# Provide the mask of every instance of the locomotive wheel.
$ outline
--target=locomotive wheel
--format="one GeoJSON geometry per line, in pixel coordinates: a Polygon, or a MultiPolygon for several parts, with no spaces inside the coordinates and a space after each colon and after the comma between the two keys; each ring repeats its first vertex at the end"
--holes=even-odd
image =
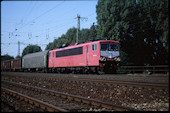
{"type": "Polygon", "coordinates": [[[105,71],[104,73],[103,68],[99,67],[96,68],[96,73],[100,75],[105,74],[105,71]]]}

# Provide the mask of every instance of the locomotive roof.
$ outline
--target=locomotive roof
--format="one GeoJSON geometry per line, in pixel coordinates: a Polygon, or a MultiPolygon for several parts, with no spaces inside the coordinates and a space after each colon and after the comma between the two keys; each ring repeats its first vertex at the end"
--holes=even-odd
{"type": "Polygon", "coordinates": [[[106,43],[109,42],[107,43],[111,42],[119,44],[119,42],[118,41],[108,40],[102,40],[98,41],[103,43],[106,42],[106,43]]]}
{"type": "Polygon", "coordinates": [[[95,43],[100,43],[98,42],[105,43],[114,43],[119,44],[119,42],[118,41],[108,40],[100,40],[96,41],[91,41],[84,43],[82,43],[75,45],[74,44],[63,48],[57,48],[49,51],[55,51],[67,49],[73,49],[71,48],[81,47],[86,45],[90,43],[92,44],[95,43]]]}

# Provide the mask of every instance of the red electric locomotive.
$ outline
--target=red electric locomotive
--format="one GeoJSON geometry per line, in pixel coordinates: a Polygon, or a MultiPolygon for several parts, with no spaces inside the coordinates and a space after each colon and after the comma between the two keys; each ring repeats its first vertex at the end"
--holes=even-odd
{"type": "Polygon", "coordinates": [[[99,41],[93,41],[80,44],[72,46],[68,46],[64,48],[62,48],[51,50],[49,51],[48,60],[48,69],[53,72],[71,72],[86,73],[90,72],[98,73],[102,72],[109,73],[113,73],[115,72],[118,65],[119,65],[120,59],[119,47],[119,43],[118,41],[106,40],[101,40],[99,41]]]}

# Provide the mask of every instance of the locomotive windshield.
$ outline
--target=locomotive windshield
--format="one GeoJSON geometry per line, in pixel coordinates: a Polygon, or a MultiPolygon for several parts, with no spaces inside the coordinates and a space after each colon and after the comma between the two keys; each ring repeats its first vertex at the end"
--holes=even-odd
{"type": "Polygon", "coordinates": [[[108,43],[101,43],[100,46],[101,51],[119,51],[119,45],[118,44],[108,43]]]}

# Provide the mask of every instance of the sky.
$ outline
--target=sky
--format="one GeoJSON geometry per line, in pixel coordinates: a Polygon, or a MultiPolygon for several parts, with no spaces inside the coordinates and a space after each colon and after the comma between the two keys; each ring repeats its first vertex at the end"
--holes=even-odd
{"type": "Polygon", "coordinates": [[[74,27],[77,28],[77,18],[76,20],[77,15],[80,15],[80,17],[84,17],[88,19],[84,20],[86,19],[81,19],[80,22],[80,29],[89,28],[90,28],[93,23],[97,24],[97,21],[96,16],[97,18],[96,10],[97,0],[69,0],[60,0],[56,1],[1,1],[1,55],[3,55],[7,54],[14,57],[15,58],[18,54],[18,50],[19,50],[20,50],[20,57],[22,54],[23,49],[29,45],[29,44],[36,45],[40,46],[43,52],[45,49],[47,44],[48,44],[59,37],[63,34],[66,34],[67,30],[74,27]],[[20,43],[19,49],[18,49],[18,43],[19,41],[20,43]]]}

